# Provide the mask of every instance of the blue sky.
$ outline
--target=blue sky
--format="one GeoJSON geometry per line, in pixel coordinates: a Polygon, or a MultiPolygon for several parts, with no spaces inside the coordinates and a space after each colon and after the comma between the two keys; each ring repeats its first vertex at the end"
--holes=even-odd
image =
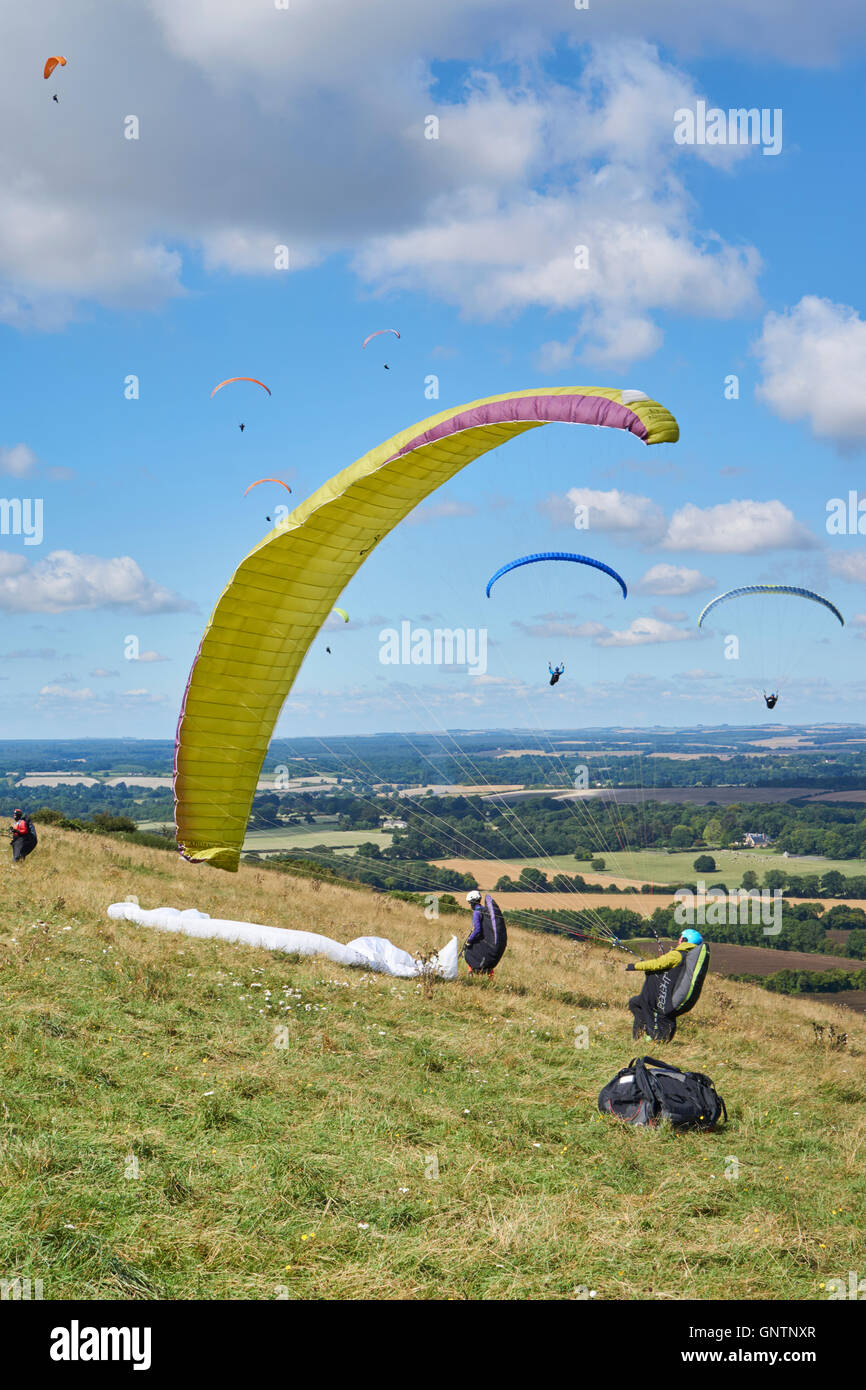
{"type": "Polygon", "coordinates": [[[784,5],[785,32],[734,4],[727,25],[673,2],[660,20],[627,2],[567,20],[560,5],[448,3],[416,16],[389,2],[252,13],[241,0],[177,7],[34,5],[16,18],[0,61],[6,142],[0,203],[0,342],[3,354],[0,495],[44,501],[42,542],[0,534],[0,705],[6,737],[170,736],[202,627],[235,566],[266,530],[281,489],[243,490],[255,478],[274,474],[291,483],[295,503],[381,440],[437,410],[508,389],[573,383],[638,387],[668,406],[681,422],[680,443],[651,449],[618,432],[546,426],[479,460],[379,545],[343,596],[352,620],[315,641],[276,732],[303,735],[422,728],[755,722],[761,682],[784,674],[781,722],[861,720],[866,623],[866,558],[861,537],[826,534],[826,502],[861,484],[866,415],[861,102],[865,17],[848,3],[784,5]],[[672,112],[702,99],[712,106],[782,109],[783,151],[675,146],[672,112]],[[487,628],[486,674],[380,664],[380,632],[405,620],[418,627],[487,628]],[[849,620],[843,632],[822,609],[781,599],[768,617],[761,601],[701,638],[694,620],[713,593],[751,581],[800,584],[830,595],[849,620]],[[608,581],[562,565],[520,570],[484,599],[485,580],[510,557],[541,549],[584,550],[621,570],[632,590],[625,604],[608,581]],[[238,373],[267,381],[272,397],[242,383],[209,398],[217,381],[238,373]],[[43,83],[40,67],[50,52],[65,52],[69,65],[43,83]],[[547,659],[566,660],[567,676],[553,692],[546,683],[547,659]],[[402,334],[360,350],[364,335],[390,325],[402,334]],[[273,269],[273,246],[290,245],[292,269],[273,269]],[[742,637],[740,661],[724,660],[722,637],[742,637]],[[574,245],[589,245],[590,272],[572,269],[574,245]],[[589,507],[589,530],[572,526],[575,503],[589,507]],[[139,116],[140,140],[122,138],[127,115],[139,116]],[[427,115],[440,118],[439,140],[422,138],[427,115]],[[123,398],[127,375],[140,378],[140,399],[123,398]],[[438,376],[439,400],[424,399],[429,375],[438,376]],[[739,399],[724,398],[729,375],[739,376],[739,399]]]}

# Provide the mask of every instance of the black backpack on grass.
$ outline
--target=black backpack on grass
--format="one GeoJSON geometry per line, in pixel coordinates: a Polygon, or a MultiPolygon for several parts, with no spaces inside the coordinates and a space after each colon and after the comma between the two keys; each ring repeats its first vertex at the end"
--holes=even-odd
{"type": "Polygon", "coordinates": [[[727,1120],[726,1107],[710,1079],[705,1074],[684,1071],[673,1065],[647,1057],[634,1059],[609,1082],[599,1094],[598,1105],[601,1112],[636,1125],[655,1125],[667,1119],[675,1128],[712,1130],[721,1118],[727,1120]]]}

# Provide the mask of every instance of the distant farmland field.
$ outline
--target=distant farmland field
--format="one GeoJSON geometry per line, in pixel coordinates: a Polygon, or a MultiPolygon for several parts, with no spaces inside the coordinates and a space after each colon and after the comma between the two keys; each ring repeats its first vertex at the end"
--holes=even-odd
{"type": "MultiPolygon", "coordinates": [[[[571,792],[559,793],[553,788],[499,793],[494,799],[498,801],[517,802],[539,796],[556,795],[558,800],[575,802],[596,800],[615,801],[622,804],[639,804],[645,801],[656,801],[660,803],[690,803],[702,805],[763,804],[801,799],[825,800],[829,794],[813,787],[731,786],[697,786],[657,787],[648,782],[640,787],[595,788],[579,793],[571,792]]],[[[866,791],[853,794],[851,799],[866,799],[866,791]]],[[[830,792],[834,798],[841,794],[830,792]]]]}
{"type": "Polygon", "coordinates": [[[787,858],[770,850],[692,850],[682,853],[669,853],[663,850],[638,850],[634,851],[600,852],[606,868],[601,871],[593,871],[587,862],[578,862],[570,855],[504,860],[450,859],[435,861],[441,865],[482,878],[485,883],[504,875],[516,879],[524,866],[538,869],[551,877],[558,872],[582,875],[587,882],[602,885],[615,883],[619,886],[647,883],[668,884],[675,888],[681,884],[695,882],[699,876],[693,867],[694,859],[701,853],[711,854],[716,864],[716,870],[700,875],[708,884],[718,882],[732,888],[740,886],[743,873],[750,869],[757,873],[760,881],[768,869],[779,869],[791,875],[821,874],[835,869],[847,877],[866,873],[866,860],[834,860],[813,856],[787,858]]]}
{"type": "Polygon", "coordinates": [[[245,852],[274,852],[287,849],[308,849],[316,845],[326,845],[335,850],[353,851],[360,843],[374,843],[383,848],[391,844],[393,834],[389,831],[372,830],[362,831],[346,831],[327,826],[310,826],[248,831],[243,848],[245,852]]]}

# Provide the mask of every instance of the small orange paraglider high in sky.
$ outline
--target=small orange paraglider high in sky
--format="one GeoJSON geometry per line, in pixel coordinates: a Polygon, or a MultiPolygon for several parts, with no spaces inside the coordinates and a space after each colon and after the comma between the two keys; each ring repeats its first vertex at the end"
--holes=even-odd
{"type": "MultiPolygon", "coordinates": [[[[229,384],[237,382],[250,382],[258,386],[271,396],[271,392],[264,382],[249,376],[234,376],[219,383],[211,392],[211,399],[222,389],[229,384]]],[[[245,423],[240,423],[239,428],[242,433],[245,429],[245,423]]]]}
{"type": "Polygon", "coordinates": [[[56,56],[50,56],[45,63],[43,73],[44,79],[47,80],[58,66],[66,66],[68,60],[63,56],[58,55],[56,56]]]}
{"type": "Polygon", "coordinates": [[[217,385],[211,392],[211,398],[225,386],[234,382],[247,381],[260,386],[270,397],[271,391],[264,383],[257,379],[247,376],[236,376],[224,380],[217,385]]]}
{"type": "Polygon", "coordinates": [[[268,482],[274,483],[284,487],[287,491],[291,493],[291,487],[281,479],[271,478],[263,478],[252,483],[245,489],[244,496],[246,496],[253,488],[258,486],[263,483],[268,482]]]}
{"type": "MultiPolygon", "coordinates": [[[[246,497],[252,489],[264,483],[271,483],[278,484],[286,489],[290,494],[292,490],[287,483],[280,479],[269,477],[254,481],[245,489],[244,496],[246,497]]],[[[266,519],[271,523],[272,519],[269,515],[266,519]]]]}

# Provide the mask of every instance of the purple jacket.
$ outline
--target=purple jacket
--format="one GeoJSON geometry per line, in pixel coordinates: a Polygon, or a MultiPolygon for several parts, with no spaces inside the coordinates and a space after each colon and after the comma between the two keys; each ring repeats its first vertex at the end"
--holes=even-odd
{"type": "Polygon", "coordinates": [[[484,911],[482,903],[480,902],[473,907],[473,924],[472,931],[466,942],[466,947],[472,944],[482,935],[484,911]]]}

